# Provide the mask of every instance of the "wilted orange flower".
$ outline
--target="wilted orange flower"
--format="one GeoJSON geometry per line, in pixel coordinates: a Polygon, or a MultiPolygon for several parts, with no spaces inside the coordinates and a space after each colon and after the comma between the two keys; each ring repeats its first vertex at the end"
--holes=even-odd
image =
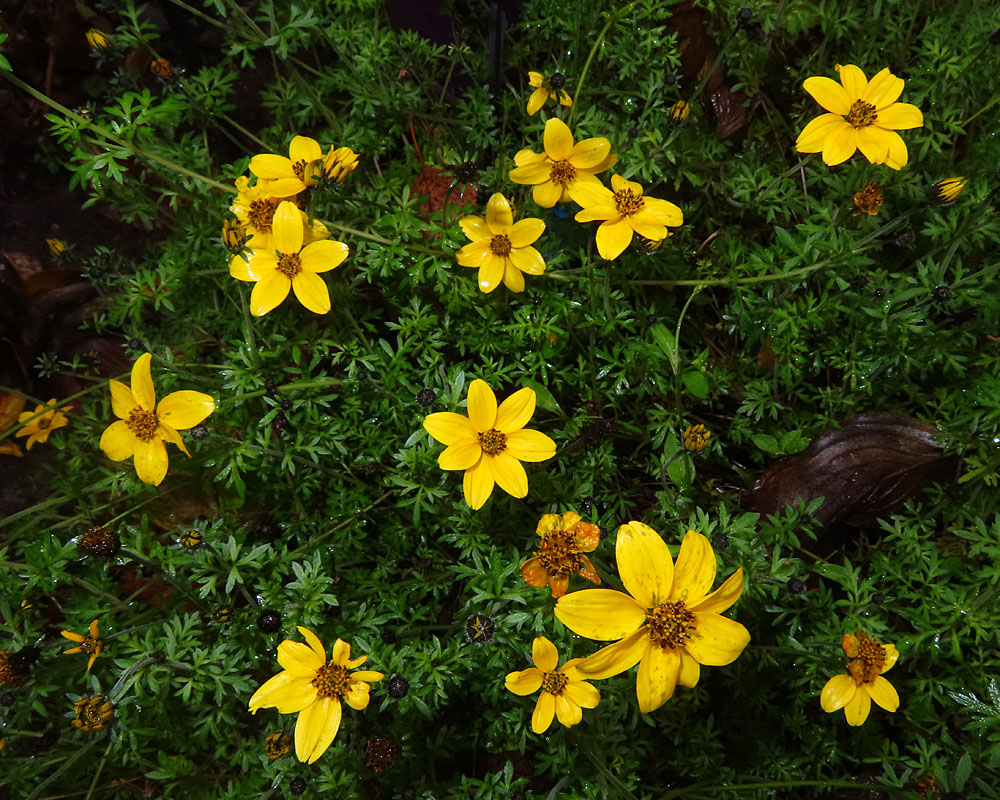
{"type": "Polygon", "coordinates": [[[532,558],[525,562],[520,569],[523,578],[530,585],[540,588],[549,585],[553,597],[559,598],[567,592],[570,574],[578,574],[595,585],[599,585],[601,581],[588,557],[584,553],[592,552],[598,545],[600,537],[600,527],[594,524],[582,522],[579,513],[570,511],[561,516],[557,514],[545,514],[538,523],[536,532],[541,538],[540,546],[532,558]]]}
{"type": "Polygon", "coordinates": [[[861,726],[869,715],[872,701],[889,712],[896,712],[900,702],[897,691],[882,675],[894,666],[898,658],[898,651],[893,644],[883,645],[862,631],[855,634],[845,634],[842,643],[843,650],[851,660],[848,665],[848,673],[835,676],[828,681],[821,692],[821,705],[824,710],[831,713],[843,707],[849,726],[861,726]]]}

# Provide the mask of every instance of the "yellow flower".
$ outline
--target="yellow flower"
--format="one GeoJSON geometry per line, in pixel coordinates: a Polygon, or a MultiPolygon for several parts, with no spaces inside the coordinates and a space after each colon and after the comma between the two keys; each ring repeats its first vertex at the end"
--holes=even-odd
{"type": "Polygon", "coordinates": [[[942,204],[949,204],[954,202],[964,191],[969,182],[967,177],[961,176],[956,176],[944,179],[934,184],[931,191],[932,195],[936,201],[942,204]]]}
{"type": "Polygon", "coordinates": [[[544,733],[551,725],[554,715],[564,727],[570,727],[582,721],[582,708],[594,709],[600,701],[600,692],[584,680],[576,667],[583,659],[572,659],[558,669],[558,650],[546,637],[538,637],[533,640],[532,657],[535,667],[509,673],[505,680],[505,686],[511,692],[520,696],[529,695],[541,689],[532,717],[532,731],[537,734],[544,733]]]}
{"type": "Polygon", "coordinates": [[[869,715],[872,701],[889,712],[895,712],[899,705],[899,697],[894,687],[882,675],[896,663],[899,653],[893,644],[882,645],[861,631],[854,634],[845,634],[841,645],[849,658],[848,673],[835,676],[828,681],[821,692],[821,705],[825,712],[834,712],[843,707],[849,726],[861,726],[869,715]]]}
{"type": "Polygon", "coordinates": [[[295,135],[290,144],[288,157],[271,154],[259,154],[252,158],[249,167],[250,172],[259,178],[271,181],[270,190],[275,197],[290,197],[317,183],[323,166],[324,155],[317,141],[309,137],[295,135]]]}
{"type": "Polygon", "coordinates": [[[556,446],[553,440],[541,432],[524,428],[534,413],[537,397],[531,388],[523,388],[506,399],[498,408],[495,393],[484,381],[477,379],[470,385],[467,404],[468,418],[453,412],[434,413],[425,418],[423,426],[433,438],[447,446],[437,461],[443,470],[465,470],[463,486],[466,501],[472,509],[480,509],[492,493],[495,483],[514,497],[525,497],[528,490],[527,476],[520,461],[539,462],[554,457],[556,446]]]}
{"type": "Polygon", "coordinates": [[[498,287],[501,281],[513,292],[521,292],[524,288],[523,273],[539,275],[545,272],[545,260],[531,244],[536,241],[545,229],[544,221],[536,218],[526,218],[514,223],[511,207],[504,195],[495,192],[489,200],[485,219],[475,216],[464,216],[459,222],[464,233],[473,242],[464,246],[458,251],[457,260],[460,266],[478,268],[478,284],[481,291],[487,293],[498,287]]]}
{"type": "Polygon", "coordinates": [[[237,220],[230,220],[224,220],[221,237],[223,244],[228,250],[234,254],[239,254],[249,239],[249,234],[246,227],[242,223],[237,220]]]}
{"type": "Polygon", "coordinates": [[[686,122],[690,115],[690,105],[685,101],[681,100],[672,105],[669,112],[669,121],[675,125],[681,125],[686,122]]]}
{"type": "Polygon", "coordinates": [[[541,537],[540,549],[534,552],[534,556],[523,564],[520,569],[523,578],[529,585],[540,588],[548,585],[554,598],[562,597],[568,589],[569,574],[576,573],[597,586],[601,581],[588,557],[584,553],[595,551],[600,539],[600,529],[597,525],[582,522],[579,513],[570,511],[562,515],[545,513],[538,524],[535,532],[541,537]]]}
{"type": "Polygon", "coordinates": [[[530,97],[526,109],[528,115],[534,115],[544,104],[549,99],[559,102],[562,106],[571,107],[573,103],[571,98],[563,88],[566,78],[560,73],[553,74],[551,78],[547,78],[541,73],[533,71],[528,71],[529,85],[535,88],[530,97]]]}
{"type": "Polygon", "coordinates": [[[543,141],[545,154],[537,154],[529,149],[520,150],[514,157],[516,168],[510,172],[509,178],[515,183],[534,186],[533,197],[536,204],[545,208],[551,208],[558,202],[569,202],[571,187],[585,183],[601,186],[595,175],[617,164],[618,156],[610,153],[611,146],[608,139],[602,137],[586,139],[574,145],[571,129],[559,119],[553,118],[546,122],[543,141]]]}
{"type": "Polygon", "coordinates": [[[924,125],[921,110],[912,104],[896,102],[903,90],[904,81],[885,68],[868,81],[863,71],[855,65],[837,65],[841,83],[826,77],[810,77],[804,81],[803,88],[828,112],[811,121],[797,137],[796,150],[805,153],[822,152],[823,162],[831,166],[847,161],[858,148],[872,164],[885,164],[898,171],[908,162],[907,146],[896,130],[917,128],[924,125]]]}
{"type": "MultiPolygon", "coordinates": [[[[66,426],[68,422],[68,418],[56,408],[57,398],[51,398],[46,405],[36,405],[35,411],[26,411],[19,414],[18,419],[22,426],[15,434],[16,437],[29,436],[26,445],[26,449],[30,450],[36,442],[45,443],[53,430],[66,426]]],[[[74,407],[67,405],[62,408],[67,411],[74,407]]]]}
{"type": "Polygon", "coordinates": [[[191,457],[178,431],[192,428],[200,423],[216,409],[212,396],[191,390],[172,392],[157,405],[150,369],[151,353],[145,353],[136,360],[131,373],[131,388],[116,380],[109,380],[113,412],[119,419],[105,430],[100,441],[101,450],[113,461],[121,461],[132,457],[138,477],[147,484],[160,485],[168,469],[168,456],[164,442],[171,442],[191,457]]]}
{"type": "Polygon", "coordinates": [[[375,671],[351,671],[367,661],[367,655],[350,660],[350,644],[338,638],[333,647],[331,657],[328,662],[323,645],[312,631],[300,626],[298,630],[305,638],[308,645],[285,639],[278,645],[277,659],[283,670],[262,685],[250,698],[249,709],[254,714],[261,708],[276,708],[280,714],[299,714],[294,731],[295,755],[302,762],[313,763],[328,749],[338,732],[342,716],[342,701],[356,710],[364,710],[369,702],[370,683],[383,680],[383,673],[375,671]]]}
{"type": "Polygon", "coordinates": [[[67,251],[67,247],[63,241],[57,238],[47,238],[46,243],[52,255],[56,258],[60,258],[66,255],[67,251]]]}
{"type": "Polygon", "coordinates": [[[60,631],[62,636],[74,642],[78,642],[78,646],[65,650],[63,654],[73,654],[81,652],[85,652],[90,655],[86,670],[90,670],[96,659],[102,651],[102,641],[99,637],[98,620],[94,618],[89,627],[89,635],[84,635],[75,633],[65,630],[60,631]]]}
{"type": "Polygon", "coordinates": [[[107,49],[110,43],[110,37],[104,32],[95,28],[90,28],[86,34],[86,40],[92,49],[102,51],[107,49]]]}
{"type": "Polygon", "coordinates": [[[235,185],[238,193],[230,208],[251,236],[270,237],[273,217],[281,199],[271,192],[272,181],[258,180],[252,187],[247,176],[241,176],[235,180],[235,185]]]}
{"type": "Polygon", "coordinates": [[[644,239],[652,241],[661,241],[669,235],[666,226],[676,227],[683,223],[683,211],[671,202],[643,195],[643,190],[640,184],[625,179],[617,175],[611,175],[612,192],[598,182],[576,183],[571,190],[571,198],[583,208],[575,217],[577,222],[602,221],[596,235],[597,249],[602,258],[609,261],[616,259],[630,244],[635,233],[644,239]]]}
{"type": "Polygon", "coordinates": [[[711,432],[706,430],[703,424],[687,427],[683,433],[682,439],[684,449],[690,452],[703,452],[708,446],[711,432]]]}
{"type": "Polygon", "coordinates": [[[348,147],[342,147],[335,150],[331,147],[330,152],[324,157],[321,170],[321,174],[325,179],[339,183],[343,181],[358,165],[359,155],[348,147]]]}
{"type": "Polygon", "coordinates": [[[325,314],[331,309],[327,286],[318,274],[334,269],[345,260],[349,252],[347,244],[326,239],[305,244],[305,230],[302,213],[292,201],[282,201],[274,213],[270,242],[262,247],[256,238],[250,241],[246,260],[241,256],[233,256],[229,265],[231,276],[239,280],[256,283],[251,295],[251,313],[256,316],[262,316],[280,305],[292,290],[302,305],[314,313],[325,314]]]}
{"type": "Polygon", "coordinates": [[[102,730],[112,719],[114,715],[114,704],[103,695],[96,695],[83,697],[74,702],[75,717],[71,724],[79,730],[86,732],[96,732],[102,730]]]}
{"type": "Polygon", "coordinates": [[[693,688],[700,678],[700,665],[720,666],[732,663],[749,643],[750,634],[741,624],[720,615],[738,600],[743,588],[742,567],[710,594],[717,567],[715,555],[707,538],[690,529],[684,539],[675,565],[663,539],[650,526],[634,521],[619,527],[616,544],[618,570],[628,594],[602,588],[574,592],[557,600],[555,616],[574,633],[596,640],[619,640],[585,659],[578,668],[583,677],[597,679],[611,677],[639,664],[636,688],[640,711],[648,714],[669,700],[678,684],[693,688]]]}

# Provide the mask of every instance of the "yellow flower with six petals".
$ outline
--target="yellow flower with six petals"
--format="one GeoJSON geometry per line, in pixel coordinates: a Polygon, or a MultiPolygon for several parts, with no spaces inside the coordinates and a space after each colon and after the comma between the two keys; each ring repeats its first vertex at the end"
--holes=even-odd
{"type": "Polygon", "coordinates": [[[811,121],[797,137],[796,150],[805,153],[821,152],[825,164],[832,166],[848,160],[859,149],[872,164],[884,164],[897,171],[907,164],[908,152],[903,139],[896,131],[921,127],[923,122],[921,110],[912,104],[897,103],[905,82],[885,68],[868,81],[863,71],[855,65],[837,65],[841,83],[826,77],[810,77],[804,81],[803,88],[828,112],[811,121]]]}
{"type": "Polygon", "coordinates": [[[834,712],[843,707],[849,726],[861,726],[869,715],[872,701],[889,712],[895,712],[899,705],[899,697],[894,687],[882,675],[894,666],[898,658],[898,651],[893,644],[882,645],[862,631],[855,634],[845,634],[842,641],[843,650],[851,660],[848,665],[848,673],[835,676],[826,683],[821,693],[821,705],[825,712],[834,712]]]}
{"type": "Polygon", "coordinates": [[[569,189],[581,183],[590,183],[601,186],[595,175],[617,164],[618,156],[610,153],[611,146],[608,139],[600,137],[586,139],[574,144],[573,136],[568,126],[559,119],[553,118],[546,122],[543,139],[545,153],[537,154],[529,149],[523,149],[514,156],[516,168],[510,172],[509,179],[515,183],[534,186],[533,197],[536,204],[549,209],[559,202],[568,202],[570,198],[569,189]]]}
{"type": "Polygon", "coordinates": [[[250,299],[251,313],[256,316],[262,316],[275,308],[285,300],[291,290],[304,307],[317,314],[326,314],[330,309],[329,290],[318,274],[336,268],[348,257],[349,249],[345,243],[325,239],[305,244],[305,228],[301,211],[290,201],[282,201],[274,212],[270,244],[261,247],[256,238],[248,243],[247,257],[235,256],[230,260],[229,269],[232,277],[245,282],[257,281],[250,299]]]}
{"type": "Polygon", "coordinates": [[[531,246],[545,230],[545,222],[536,218],[526,218],[514,223],[510,204],[503,194],[494,193],[487,204],[486,218],[471,216],[463,217],[459,222],[463,231],[472,242],[464,246],[458,251],[457,260],[460,266],[478,268],[478,285],[482,292],[489,293],[499,286],[501,280],[512,292],[521,292],[524,288],[523,273],[540,276],[545,270],[545,261],[537,249],[531,246]]]}
{"type": "Polygon", "coordinates": [[[529,116],[538,112],[548,99],[555,101],[566,107],[571,107],[574,103],[568,93],[562,88],[565,83],[565,77],[559,73],[555,73],[551,78],[547,78],[541,73],[534,71],[528,71],[529,85],[535,89],[529,98],[526,110],[529,116]]]}
{"type": "Polygon", "coordinates": [[[717,570],[716,557],[706,537],[692,530],[687,531],[675,565],[665,542],[650,526],[634,521],[619,527],[616,543],[616,557],[619,573],[628,594],[608,589],[590,589],[572,593],[557,600],[555,616],[573,632],[595,640],[619,640],[585,659],[577,668],[584,678],[602,679],[616,675],[639,663],[636,688],[640,711],[648,714],[670,699],[677,684],[693,688],[700,678],[700,665],[721,666],[735,661],[749,642],[750,634],[741,624],[720,615],[737,601],[743,589],[742,567],[710,594],[717,570]]]}
{"type": "Polygon", "coordinates": [[[63,654],[72,654],[86,652],[90,656],[85,670],[90,670],[96,659],[101,654],[103,643],[99,636],[98,620],[94,619],[90,624],[88,634],[84,635],[65,630],[60,632],[63,637],[77,643],[78,646],[65,650],[63,654]]]}
{"type": "Polygon", "coordinates": [[[110,460],[118,462],[132,457],[138,477],[147,484],[160,485],[168,469],[168,457],[164,442],[171,442],[191,457],[178,431],[192,428],[200,423],[215,410],[215,403],[211,395],[189,390],[173,392],[157,404],[150,369],[151,353],[145,353],[136,360],[131,373],[131,388],[116,380],[109,380],[113,412],[119,419],[105,430],[100,441],[100,448],[110,460]]]}
{"type": "Polygon", "coordinates": [[[254,714],[261,708],[276,708],[280,714],[299,713],[294,732],[295,755],[300,762],[314,763],[329,747],[338,733],[342,717],[342,701],[359,712],[367,707],[370,697],[370,683],[381,681],[384,676],[382,672],[366,670],[352,671],[367,661],[367,655],[351,660],[349,643],[337,638],[328,662],[323,644],[312,631],[300,626],[298,630],[308,644],[285,640],[278,645],[277,659],[283,670],[259,687],[249,700],[249,710],[254,714]]]}
{"type": "Polygon", "coordinates": [[[506,492],[517,498],[526,496],[528,489],[527,475],[520,461],[539,462],[555,456],[556,443],[544,433],[524,428],[535,411],[536,395],[531,388],[523,388],[509,397],[498,407],[495,394],[485,381],[477,379],[470,385],[467,405],[468,417],[452,412],[433,413],[424,419],[423,426],[432,437],[447,446],[437,461],[442,470],[465,470],[463,485],[465,500],[472,509],[483,507],[497,483],[506,492]]]}
{"type": "Polygon", "coordinates": [[[571,198],[583,208],[575,217],[577,222],[602,221],[596,235],[597,249],[602,258],[609,261],[616,259],[630,244],[635,233],[651,242],[660,242],[668,236],[667,226],[676,227],[683,223],[683,213],[680,208],[671,202],[643,195],[642,185],[612,174],[611,180],[613,192],[598,182],[577,183],[570,190],[571,198]]]}
{"type": "Polygon", "coordinates": [[[584,659],[572,659],[558,669],[558,650],[546,637],[536,637],[533,642],[532,655],[534,666],[525,670],[512,672],[506,676],[505,686],[512,693],[523,696],[542,690],[532,715],[532,731],[537,734],[544,733],[551,725],[554,715],[564,727],[570,727],[582,721],[582,708],[594,709],[600,701],[600,692],[584,680],[576,668],[584,659]]]}
{"type": "MultiPolygon", "coordinates": [[[[45,443],[53,430],[68,425],[68,418],[56,407],[57,399],[52,397],[46,405],[37,405],[34,411],[26,411],[19,414],[18,421],[23,426],[15,433],[15,437],[27,436],[26,449],[30,450],[35,443],[45,443]]],[[[71,410],[73,406],[67,405],[61,410],[71,410]]]]}
{"type": "Polygon", "coordinates": [[[310,137],[302,136],[295,136],[290,143],[288,157],[271,154],[258,154],[252,158],[249,167],[250,172],[259,178],[271,181],[269,191],[276,197],[290,197],[317,183],[323,166],[324,154],[318,142],[310,137]]]}

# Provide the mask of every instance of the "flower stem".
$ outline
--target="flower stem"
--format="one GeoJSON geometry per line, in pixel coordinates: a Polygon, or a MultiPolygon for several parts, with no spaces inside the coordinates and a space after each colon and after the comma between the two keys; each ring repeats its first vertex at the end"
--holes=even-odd
{"type": "Polygon", "coordinates": [[[573,97],[573,105],[570,110],[567,120],[567,125],[571,128],[575,116],[575,112],[578,107],[580,97],[582,97],[585,80],[591,64],[597,52],[601,46],[611,26],[617,22],[620,17],[629,13],[637,5],[635,0],[625,8],[609,12],[608,20],[599,34],[592,47],[585,62],[579,78],[576,85],[573,97]]]}

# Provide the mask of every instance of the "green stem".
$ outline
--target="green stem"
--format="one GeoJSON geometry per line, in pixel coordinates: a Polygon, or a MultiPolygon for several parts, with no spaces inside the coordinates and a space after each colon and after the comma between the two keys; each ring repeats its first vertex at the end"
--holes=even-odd
{"type": "Polygon", "coordinates": [[[579,101],[583,94],[584,83],[591,64],[597,52],[601,46],[611,26],[617,22],[620,16],[628,14],[636,5],[635,0],[625,8],[609,12],[609,18],[592,46],[578,80],[573,97],[574,102],[567,119],[567,126],[572,127],[576,110],[579,106],[579,101]]]}
{"type": "MultiPolygon", "coordinates": [[[[119,598],[82,579],[75,576],[67,575],[66,579],[73,584],[82,589],[115,605],[118,610],[123,610],[127,608],[126,604],[122,602],[119,598]]],[[[12,570],[22,570],[26,572],[38,572],[30,564],[0,560],[0,568],[4,568],[12,570]]]]}

